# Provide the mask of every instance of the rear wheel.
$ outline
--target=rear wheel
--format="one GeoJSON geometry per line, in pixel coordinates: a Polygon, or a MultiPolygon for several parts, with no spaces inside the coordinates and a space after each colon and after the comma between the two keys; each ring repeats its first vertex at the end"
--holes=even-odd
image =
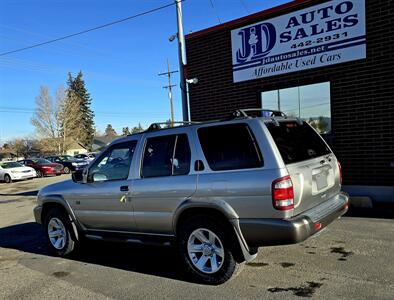
{"type": "Polygon", "coordinates": [[[63,171],[65,174],[69,174],[70,172],[70,171],[69,167],[64,167],[63,171]]]}
{"type": "Polygon", "coordinates": [[[53,251],[59,256],[65,256],[73,252],[76,246],[77,241],[74,236],[72,230],[72,225],[70,221],[69,216],[61,209],[57,208],[53,208],[48,214],[45,219],[45,223],[46,235],[53,251]]]}
{"type": "Polygon", "coordinates": [[[192,217],[183,222],[179,231],[178,240],[178,245],[181,259],[185,267],[186,272],[192,276],[195,280],[205,283],[212,284],[220,284],[225,282],[231,278],[236,268],[236,262],[231,251],[230,236],[225,227],[210,216],[205,216],[201,215],[192,217]]]}
{"type": "Polygon", "coordinates": [[[4,177],[4,182],[7,183],[11,183],[12,181],[11,177],[9,176],[11,175],[5,174],[4,177]]]}

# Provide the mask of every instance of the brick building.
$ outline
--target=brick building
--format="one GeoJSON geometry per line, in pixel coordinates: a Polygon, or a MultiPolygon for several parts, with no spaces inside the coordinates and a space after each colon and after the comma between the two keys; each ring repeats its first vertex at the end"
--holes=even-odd
{"type": "Polygon", "coordinates": [[[198,84],[189,84],[190,112],[192,121],[203,121],[225,117],[235,110],[241,108],[256,108],[279,109],[288,114],[298,116],[311,123],[329,143],[341,162],[343,170],[345,189],[354,195],[367,196],[379,201],[394,201],[394,7],[392,0],[338,0],[326,1],[312,0],[296,0],[277,7],[186,35],[187,67],[188,78],[198,78],[198,84]],[[292,69],[284,64],[293,62],[292,69]],[[292,51],[286,52],[286,47],[292,51]]]}

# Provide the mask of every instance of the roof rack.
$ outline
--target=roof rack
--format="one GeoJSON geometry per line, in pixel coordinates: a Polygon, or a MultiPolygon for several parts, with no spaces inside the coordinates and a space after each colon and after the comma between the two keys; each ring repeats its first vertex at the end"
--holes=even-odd
{"type": "MultiPolygon", "coordinates": [[[[249,108],[247,109],[240,109],[236,110],[233,114],[233,118],[241,118],[239,117],[249,118],[248,112],[260,112],[262,117],[266,117],[271,118],[272,122],[277,126],[279,126],[279,123],[275,117],[282,117],[286,119],[289,117],[283,112],[278,110],[271,110],[260,108],[249,108]]],[[[298,124],[302,126],[303,122],[300,118],[295,117],[297,118],[295,118],[298,124]]]]}
{"type": "Polygon", "coordinates": [[[160,125],[164,125],[168,126],[169,125],[180,124],[180,126],[185,126],[190,125],[197,124],[200,122],[184,121],[176,121],[172,122],[165,122],[153,123],[148,127],[147,132],[157,130],[171,128],[175,128],[173,127],[164,127],[164,128],[160,125]]]}
{"type": "Polygon", "coordinates": [[[264,117],[282,117],[287,118],[286,114],[281,111],[277,110],[271,110],[259,108],[250,108],[246,109],[239,109],[237,110],[233,113],[234,117],[249,117],[248,112],[261,112],[261,116],[264,116],[264,114],[268,114],[264,117]]]}

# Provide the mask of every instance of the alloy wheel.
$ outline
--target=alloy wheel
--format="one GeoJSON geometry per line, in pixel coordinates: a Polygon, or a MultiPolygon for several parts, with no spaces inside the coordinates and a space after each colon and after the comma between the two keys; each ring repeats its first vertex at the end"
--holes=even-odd
{"type": "Polygon", "coordinates": [[[204,228],[200,228],[193,231],[190,235],[188,240],[187,249],[189,257],[195,268],[197,268],[201,272],[208,274],[212,274],[217,272],[222,266],[224,261],[224,248],[222,243],[217,235],[210,230],[204,228]]]}
{"type": "Polygon", "coordinates": [[[49,239],[53,247],[59,250],[63,249],[66,244],[67,237],[67,233],[64,225],[60,219],[56,218],[52,218],[49,222],[48,224],[48,228],[47,228],[49,239]]]}

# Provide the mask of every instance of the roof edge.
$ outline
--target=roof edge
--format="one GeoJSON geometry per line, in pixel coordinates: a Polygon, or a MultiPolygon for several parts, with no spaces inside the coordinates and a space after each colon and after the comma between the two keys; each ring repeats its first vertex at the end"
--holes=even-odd
{"type": "Polygon", "coordinates": [[[295,0],[258,12],[236,19],[204,29],[194,32],[185,35],[185,39],[190,39],[204,35],[216,31],[236,25],[240,25],[252,20],[269,15],[273,13],[277,12],[294,7],[301,4],[310,2],[313,0],[295,0]]]}

